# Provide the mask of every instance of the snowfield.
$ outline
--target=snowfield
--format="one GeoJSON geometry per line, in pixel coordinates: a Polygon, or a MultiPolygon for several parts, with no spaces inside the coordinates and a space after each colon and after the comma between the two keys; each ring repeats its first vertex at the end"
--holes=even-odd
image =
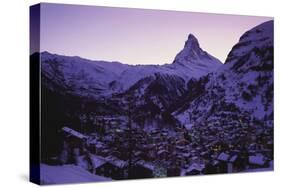
{"type": "Polygon", "coordinates": [[[58,184],[84,182],[95,182],[106,181],[110,181],[111,179],[92,174],[81,167],[79,166],[72,165],[52,166],[44,164],[40,164],[41,169],[40,173],[41,177],[41,184],[58,184]]]}

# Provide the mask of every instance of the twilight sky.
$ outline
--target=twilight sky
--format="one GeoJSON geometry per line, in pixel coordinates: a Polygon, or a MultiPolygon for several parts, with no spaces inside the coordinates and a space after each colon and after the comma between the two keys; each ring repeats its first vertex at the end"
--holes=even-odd
{"type": "Polygon", "coordinates": [[[211,14],[171,11],[148,10],[142,9],[113,8],[107,7],[86,6],[53,4],[41,4],[41,42],[40,51],[46,51],[63,55],[78,56],[94,60],[118,61],[129,64],[160,64],[171,63],[176,55],[183,47],[189,33],[195,35],[199,41],[201,48],[208,52],[219,59],[223,62],[234,44],[238,41],[240,36],[246,31],[263,22],[274,19],[269,17],[243,16],[238,16],[218,14],[211,14]]]}

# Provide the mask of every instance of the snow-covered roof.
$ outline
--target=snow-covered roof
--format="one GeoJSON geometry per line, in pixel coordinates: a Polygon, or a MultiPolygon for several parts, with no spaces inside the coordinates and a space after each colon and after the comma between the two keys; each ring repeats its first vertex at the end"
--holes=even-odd
{"type": "Polygon", "coordinates": [[[138,156],[139,155],[143,152],[139,151],[136,151],[138,152],[134,152],[134,155],[138,156]]]}
{"type": "Polygon", "coordinates": [[[88,137],[79,132],[72,129],[68,127],[63,127],[62,130],[67,133],[72,135],[73,136],[78,137],[76,138],[84,139],[88,138],[88,137]]]}
{"type": "Polygon", "coordinates": [[[191,124],[184,124],[184,126],[187,130],[191,130],[194,124],[190,123],[191,124]]]}
{"type": "Polygon", "coordinates": [[[104,148],[105,146],[105,144],[99,141],[98,142],[97,141],[95,145],[96,147],[97,148],[104,148]]]}
{"type": "Polygon", "coordinates": [[[230,159],[229,161],[231,162],[235,162],[235,160],[239,157],[237,155],[233,155],[230,159]]]}
{"type": "Polygon", "coordinates": [[[201,172],[205,167],[206,166],[202,163],[193,163],[187,168],[189,169],[184,170],[184,174],[188,172],[190,172],[194,170],[200,171],[201,172]]]}
{"type": "Polygon", "coordinates": [[[265,164],[265,160],[264,156],[260,154],[261,155],[249,156],[249,162],[250,164],[261,165],[261,166],[265,164]]]}
{"type": "Polygon", "coordinates": [[[106,161],[103,157],[102,157],[92,154],[91,153],[91,157],[94,163],[95,167],[96,168],[97,168],[107,162],[106,161]]]}
{"type": "Polygon", "coordinates": [[[159,155],[163,153],[167,153],[167,151],[163,149],[157,152],[158,156],[159,155]]]}
{"type": "Polygon", "coordinates": [[[151,163],[147,162],[143,160],[139,160],[141,161],[137,161],[136,164],[140,165],[148,169],[153,170],[155,169],[155,166],[151,163]]]}
{"type": "Polygon", "coordinates": [[[220,161],[214,160],[210,163],[213,165],[217,165],[219,162],[220,161]]]}
{"type": "Polygon", "coordinates": [[[220,153],[217,159],[223,161],[228,161],[229,157],[230,157],[230,155],[223,152],[221,153],[220,153]]]}
{"type": "Polygon", "coordinates": [[[109,157],[106,157],[107,162],[108,162],[120,168],[122,168],[127,166],[127,162],[119,159],[115,157],[111,156],[107,156],[109,157]]]}
{"type": "Polygon", "coordinates": [[[190,153],[183,153],[182,156],[185,157],[190,157],[190,153]]]}

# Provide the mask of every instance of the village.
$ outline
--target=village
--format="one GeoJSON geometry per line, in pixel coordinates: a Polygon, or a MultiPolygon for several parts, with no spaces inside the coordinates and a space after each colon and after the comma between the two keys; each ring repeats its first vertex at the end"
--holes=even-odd
{"type": "Polygon", "coordinates": [[[273,152],[272,127],[258,125],[258,127],[250,124],[244,124],[242,120],[238,121],[223,122],[219,121],[206,122],[207,125],[203,124],[190,124],[179,126],[172,130],[168,128],[161,128],[154,127],[150,129],[144,129],[134,124],[128,127],[128,118],[124,116],[108,116],[95,116],[92,125],[80,130],[87,130],[87,132],[74,130],[67,126],[64,126],[61,131],[64,142],[63,151],[60,157],[60,163],[65,164],[72,163],[83,167],[92,173],[97,175],[114,179],[130,179],[160,177],[166,177],[207,174],[245,172],[255,169],[263,169],[272,168],[273,164],[273,152]]]}

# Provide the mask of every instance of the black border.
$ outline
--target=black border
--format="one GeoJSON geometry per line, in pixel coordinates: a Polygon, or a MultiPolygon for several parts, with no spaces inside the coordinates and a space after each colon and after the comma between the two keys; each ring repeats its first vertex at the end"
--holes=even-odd
{"type": "Polygon", "coordinates": [[[30,87],[30,128],[30,157],[29,161],[30,169],[30,175],[29,180],[34,183],[40,184],[40,143],[40,113],[40,56],[39,51],[40,53],[40,4],[37,4],[30,7],[30,62],[29,66],[30,74],[30,81],[29,79],[30,87]]]}

